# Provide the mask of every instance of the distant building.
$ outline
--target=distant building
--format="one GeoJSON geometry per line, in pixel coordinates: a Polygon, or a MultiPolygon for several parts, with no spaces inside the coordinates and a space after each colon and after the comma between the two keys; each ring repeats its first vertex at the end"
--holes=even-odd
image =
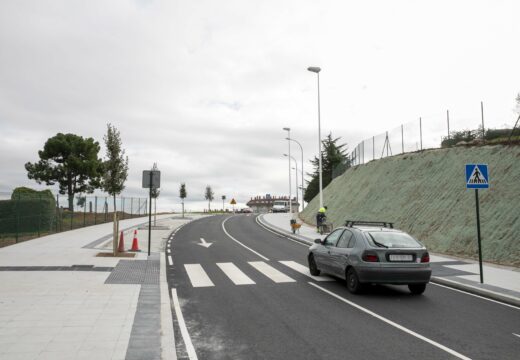
{"type": "MultiPolygon", "coordinates": [[[[253,197],[248,201],[246,205],[252,209],[256,213],[266,213],[271,212],[274,202],[280,200],[289,201],[287,196],[282,196],[276,197],[266,193],[266,196],[259,196],[253,197]]],[[[292,208],[293,212],[298,212],[299,207],[299,203],[297,202],[296,198],[292,198],[292,208]]]]}

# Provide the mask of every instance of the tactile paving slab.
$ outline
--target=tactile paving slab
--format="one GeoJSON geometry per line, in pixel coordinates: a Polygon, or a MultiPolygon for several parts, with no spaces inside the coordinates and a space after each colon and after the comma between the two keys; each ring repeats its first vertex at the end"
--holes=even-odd
{"type": "Polygon", "coordinates": [[[149,260],[120,260],[105,282],[105,284],[159,284],[159,260],[158,255],[151,255],[149,260]]]}

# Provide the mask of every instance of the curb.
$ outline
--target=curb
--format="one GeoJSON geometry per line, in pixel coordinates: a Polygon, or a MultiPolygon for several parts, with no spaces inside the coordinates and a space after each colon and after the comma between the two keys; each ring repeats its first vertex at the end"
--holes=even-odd
{"type": "MultiPolygon", "coordinates": [[[[520,299],[518,298],[488,290],[475,286],[460,283],[440,277],[432,276],[430,282],[438,284],[479,296],[520,308],[520,299]]],[[[312,242],[295,235],[286,232],[279,228],[269,224],[262,220],[263,216],[261,214],[255,218],[259,224],[269,230],[282,236],[296,241],[306,245],[312,245],[312,242]]]]}
{"type": "Polygon", "coordinates": [[[503,303],[520,308],[520,299],[510,296],[481,288],[474,286],[460,283],[447,279],[441,277],[431,276],[430,282],[448,287],[469,293],[475,295],[503,303]]]}
{"type": "Polygon", "coordinates": [[[293,234],[286,232],[279,228],[274,226],[267,223],[262,219],[263,217],[264,216],[260,215],[256,217],[257,224],[258,223],[265,228],[270,231],[282,236],[293,240],[303,244],[305,245],[309,245],[309,246],[313,244],[314,243],[308,240],[307,240],[300,236],[297,236],[293,234]]]}

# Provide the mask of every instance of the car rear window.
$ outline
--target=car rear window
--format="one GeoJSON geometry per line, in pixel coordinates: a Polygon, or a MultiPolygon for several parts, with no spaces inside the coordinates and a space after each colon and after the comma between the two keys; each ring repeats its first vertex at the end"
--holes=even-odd
{"type": "Polygon", "coordinates": [[[422,247],[422,245],[412,237],[406,233],[394,232],[369,232],[371,242],[373,246],[379,247],[383,246],[389,248],[413,248],[422,247]]]}

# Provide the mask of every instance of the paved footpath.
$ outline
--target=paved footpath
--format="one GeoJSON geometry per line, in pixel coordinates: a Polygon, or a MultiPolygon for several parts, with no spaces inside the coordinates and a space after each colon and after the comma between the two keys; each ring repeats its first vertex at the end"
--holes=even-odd
{"type": "MultiPolygon", "coordinates": [[[[520,268],[500,266],[487,263],[483,263],[484,284],[480,284],[479,266],[477,262],[471,260],[438,254],[430,253],[432,272],[432,282],[471,293],[478,296],[482,296],[517,306],[520,306],[520,268]]],[[[317,233],[315,228],[305,223],[298,219],[297,221],[302,225],[298,233],[292,235],[290,224],[291,214],[276,213],[278,214],[267,214],[261,215],[258,219],[259,222],[271,230],[310,245],[314,239],[326,237],[317,233]]]]}
{"type": "Polygon", "coordinates": [[[0,359],[50,359],[54,360],[65,359],[113,360],[132,359],[176,359],[170,300],[165,275],[164,245],[173,231],[196,217],[183,219],[179,216],[165,215],[158,216],[156,226],[152,227],[151,256],[147,254],[148,233],[146,217],[121,221],[120,229],[125,230],[125,248],[131,248],[134,229],[138,229],[139,246],[142,251],[133,258],[96,257],[99,252],[111,253],[112,244],[111,235],[112,223],[103,224],[46,236],[0,249],[0,359]]]}

